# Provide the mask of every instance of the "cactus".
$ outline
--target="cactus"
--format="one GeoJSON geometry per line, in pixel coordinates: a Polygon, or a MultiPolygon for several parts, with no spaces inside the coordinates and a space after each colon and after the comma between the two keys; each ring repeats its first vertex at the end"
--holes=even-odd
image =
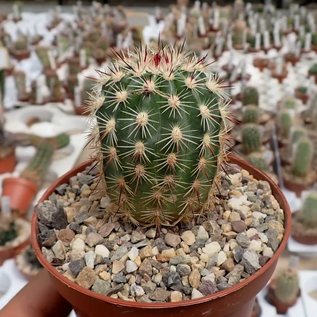
{"type": "Polygon", "coordinates": [[[260,112],[258,107],[253,105],[249,105],[243,108],[242,123],[246,124],[247,123],[257,123],[259,122],[260,112]]]}
{"type": "Polygon", "coordinates": [[[314,64],[310,67],[309,71],[309,75],[317,76],[317,63],[315,64],[314,64]]]}
{"type": "Polygon", "coordinates": [[[140,48],[126,54],[120,53],[108,73],[101,73],[100,81],[102,88],[90,105],[92,115],[96,117],[98,126],[93,131],[99,131],[98,137],[94,132],[90,135],[95,144],[100,163],[101,176],[105,183],[107,192],[113,204],[135,223],[147,226],[171,225],[185,217],[190,217],[194,213],[206,211],[212,200],[212,194],[219,178],[218,171],[225,158],[225,142],[228,129],[228,120],[226,93],[214,74],[208,72],[203,59],[199,59],[195,55],[183,53],[181,48],[169,46],[160,48],[140,48]]]}
{"type": "Polygon", "coordinates": [[[21,36],[12,44],[14,45],[14,49],[17,51],[24,51],[28,50],[28,40],[26,36],[21,36]]]}
{"type": "Polygon", "coordinates": [[[50,61],[48,48],[44,47],[37,47],[35,50],[36,54],[40,61],[44,69],[51,69],[51,61],[50,61]]]}
{"type": "Polygon", "coordinates": [[[2,218],[0,225],[0,246],[3,246],[14,239],[18,236],[17,228],[14,221],[3,220],[2,218]]]}
{"type": "Polygon", "coordinates": [[[242,127],[242,143],[243,149],[245,154],[249,154],[255,152],[259,152],[261,148],[262,143],[261,140],[261,134],[260,130],[258,126],[254,124],[247,124],[242,127]]]}
{"type": "Polygon", "coordinates": [[[311,192],[305,199],[304,201],[302,210],[301,215],[301,221],[304,225],[308,227],[312,227],[316,228],[317,224],[317,192],[311,192]]]}
{"type": "Polygon", "coordinates": [[[22,177],[29,180],[38,185],[40,185],[43,180],[52,160],[53,152],[53,147],[50,143],[42,142],[37,148],[37,150],[35,154],[32,159],[24,170],[21,174],[21,178],[22,177]]]}
{"type": "Polygon", "coordinates": [[[82,105],[86,104],[89,100],[91,97],[91,92],[93,88],[96,84],[96,81],[93,79],[89,78],[85,78],[83,82],[83,86],[81,92],[81,101],[82,105]]]}
{"type": "MultiPolygon", "coordinates": [[[[5,79],[6,79],[5,75],[5,71],[4,69],[0,69],[0,108],[2,107],[3,99],[4,99],[5,89],[5,79]]],[[[1,111],[0,109],[0,113],[1,115],[1,111]]]]}
{"type": "Polygon", "coordinates": [[[263,157],[261,153],[259,156],[259,153],[250,153],[252,154],[248,155],[247,160],[253,165],[257,168],[261,170],[266,172],[269,171],[270,168],[267,162],[263,157]]]}
{"type": "Polygon", "coordinates": [[[306,177],[311,169],[312,162],[313,158],[313,151],[314,151],[312,142],[306,137],[303,137],[295,144],[292,157],[292,173],[294,176],[301,177],[306,177]]]}
{"type": "Polygon", "coordinates": [[[27,98],[26,85],[26,76],[25,72],[21,71],[17,71],[14,75],[14,79],[16,87],[18,94],[18,99],[20,100],[24,100],[27,98]]]}
{"type": "Polygon", "coordinates": [[[307,135],[307,131],[306,129],[299,126],[298,127],[294,127],[291,131],[291,144],[294,144],[298,142],[302,137],[306,137],[307,135]]]}
{"type": "Polygon", "coordinates": [[[65,133],[62,133],[58,135],[53,137],[48,138],[44,138],[36,135],[25,135],[24,144],[25,145],[32,145],[36,147],[40,146],[44,143],[48,144],[53,147],[53,151],[54,150],[60,149],[65,147],[70,143],[70,139],[69,135],[65,133]]]}
{"type": "Polygon", "coordinates": [[[277,119],[277,125],[279,134],[282,139],[286,140],[289,138],[290,134],[294,119],[293,116],[290,111],[286,110],[283,110],[278,114],[277,119]]]}
{"type": "Polygon", "coordinates": [[[298,104],[297,100],[293,97],[289,97],[285,99],[282,102],[282,108],[290,110],[296,110],[298,105],[298,104]]]}
{"type": "Polygon", "coordinates": [[[294,303],[294,302],[298,296],[299,292],[299,280],[297,272],[293,269],[289,268],[287,270],[283,270],[283,271],[279,273],[275,280],[276,282],[276,286],[274,290],[275,295],[277,299],[281,302],[285,304],[290,304],[294,303]]]}
{"type": "Polygon", "coordinates": [[[259,94],[258,90],[254,87],[248,86],[247,88],[246,86],[242,92],[242,104],[245,105],[258,105],[259,103],[259,94]]]}

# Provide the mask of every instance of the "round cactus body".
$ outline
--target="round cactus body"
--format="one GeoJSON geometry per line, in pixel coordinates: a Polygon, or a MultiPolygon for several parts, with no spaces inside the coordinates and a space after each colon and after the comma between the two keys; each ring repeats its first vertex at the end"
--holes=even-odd
{"type": "Polygon", "coordinates": [[[251,105],[249,105],[245,107],[243,111],[242,122],[243,123],[258,123],[259,121],[260,114],[259,109],[257,106],[251,105]]]}
{"type": "Polygon", "coordinates": [[[299,292],[299,282],[298,275],[296,271],[290,268],[288,268],[288,269],[281,272],[279,274],[276,278],[276,282],[275,295],[279,301],[286,304],[290,304],[294,302],[298,296],[299,292]]]}
{"type": "Polygon", "coordinates": [[[245,105],[258,105],[259,103],[259,94],[258,90],[254,87],[248,86],[247,88],[246,86],[242,92],[242,104],[245,105]]]}
{"type": "Polygon", "coordinates": [[[313,158],[313,145],[311,141],[306,137],[303,137],[295,144],[294,149],[292,164],[292,173],[294,176],[301,177],[306,177],[311,169],[312,162],[313,158]]]}
{"type": "Polygon", "coordinates": [[[261,148],[262,143],[261,140],[261,132],[258,126],[250,123],[251,124],[247,124],[242,127],[242,144],[245,154],[249,154],[255,152],[259,152],[261,148]]]}
{"type": "MultiPolygon", "coordinates": [[[[102,165],[102,176],[105,182],[107,192],[113,204],[133,221],[145,225],[170,225],[187,216],[202,212],[209,206],[213,190],[217,180],[218,171],[225,157],[223,144],[227,134],[227,105],[226,94],[214,75],[209,73],[204,61],[192,55],[183,53],[181,49],[172,47],[166,47],[156,50],[142,48],[124,55],[119,55],[118,61],[113,64],[109,71],[101,76],[101,92],[92,104],[92,115],[97,117],[99,135],[97,151],[102,165]]],[[[92,139],[97,135],[92,134],[92,139]]]]}
{"type": "Polygon", "coordinates": [[[270,168],[269,165],[265,159],[262,155],[261,153],[251,153],[247,158],[248,161],[253,165],[259,169],[263,171],[269,171],[270,168]]]}
{"type": "Polygon", "coordinates": [[[291,143],[293,144],[299,141],[302,137],[306,137],[307,135],[307,130],[299,126],[300,127],[294,127],[294,129],[292,129],[291,134],[291,143]]]}
{"type": "Polygon", "coordinates": [[[311,192],[306,198],[303,205],[301,216],[302,221],[306,226],[311,227],[316,227],[317,225],[317,192],[311,192]]]}

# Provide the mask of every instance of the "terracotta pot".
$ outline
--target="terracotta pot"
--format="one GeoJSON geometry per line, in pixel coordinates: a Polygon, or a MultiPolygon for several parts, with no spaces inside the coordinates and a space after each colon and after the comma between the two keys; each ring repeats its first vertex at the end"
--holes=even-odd
{"type": "MultiPolygon", "coordinates": [[[[291,213],[287,202],[277,185],[270,180],[267,175],[251,166],[250,164],[234,156],[230,156],[230,162],[238,165],[247,170],[257,179],[265,180],[270,183],[273,195],[279,203],[285,214],[285,233],[280,245],[276,252],[268,262],[258,271],[248,278],[230,288],[211,295],[196,299],[174,303],[145,303],[124,301],[105,296],[91,291],[79,286],[62,275],[49,263],[43,255],[37,239],[38,231],[38,222],[36,213],[33,213],[32,222],[32,231],[31,235],[32,245],[39,260],[43,266],[47,269],[55,283],[57,289],[64,298],[72,304],[76,311],[80,313],[82,317],[91,317],[100,316],[101,312],[106,312],[110,316],[127,316],[146,317],[150,316],[155,317],[161,316],[168,317],[200,317],[204,316],[221,317],[247,317],[251,316],[253,306],[256,294],[263,289],[272,275],[278,259],[285,247],[291,230],[291,213]]],[[[54,192],[55,188],[61,184],[68,182],[70,178],[78,173],[91,163],[91,160],[70,171],[53,183],[40,200],[40,202],[44,201],[54,192]]]]}
{"type": "Polygon", "coordinates": [[[288,73],[285,69],[281,74],[277,74],[274,70],[272,73],[272,77],[277,79],[279,82],[281,84],[287,76],[288,74],[288,73]]]}
{"type": "MultiPolygon", "coordinates": [[[[13,258],[18,254],[30,244],[30,237],[27,237],[24,241],[20,242],[17,246],[0,247],[0,267],[3,263],[3,262],[9,259],[13,258]]],[[[26,220],[22,220],[25,221],[26,223],[26,220]]]]}
{"type": "Polygon", "coordinates": [[[23,51],[19,51],[13,50],[12,49],[11,54],[16,60],[20,61],[24,59],[28,59],[30,56],[30,51],[27,50],[23,51]]]}
{"type": "Polygon", "coordinates": [[[16,164],[17,163],[15,154],[14,149],[10,154],[2,158],[0,158],[0,174],[5,173],[10,173],[14,171],[16,164]]]}
{"type": "Polygon", "coordinates": [[[317,235],[314,229],[315,228],[307,228],[307,226],[303,225],[301,221],[300,220],[300,212],[298,211],[294,213],[293,214],[292,237],[298,242],[307,245],[316,245],[317,243],[317,235]]]}
{"type": "Polygon", "coordinates": [[[255,58],[253,61],[253,65],[258,68],[259,68],[260,71],[262,71],[269,66],[269,60],[265,58],[255,58]]]}
{"type": "Polygon", "coordinates": [[[296,98],[301,100],[304,103],[302,104],[306,104],[309,98],[309,95],[300,91],[299,89],[295,89],[295,96],[296,98]]]}
{"type": "Polygon", "coordinates": [[[10,202],[11,208],[18,211],[21,216],[26,214],[38,190],[37,185],[30,181],[26,179],[18,177],[11,177],[3,179],[2,190],[2,195],[10,197],[10,202]]]}
{"type": "Polygon", "coordinates": [[[301,183],[293,181],[290,179],[284,176],[283,178],[284,184],[285,187],[291,191],[292,191],[297,195],[295,196],[300,197],[302,192],[304,191],[312,185],[313,184],[309,182],[305,183],[301,183]]]}

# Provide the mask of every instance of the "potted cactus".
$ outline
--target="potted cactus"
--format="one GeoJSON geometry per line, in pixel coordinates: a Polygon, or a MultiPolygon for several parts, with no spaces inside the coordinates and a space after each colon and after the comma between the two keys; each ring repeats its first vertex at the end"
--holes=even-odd
{"type": "Polygon", "coordinates": [[[25,249],[20,252],[15,258],[15,263],[17,267],[21,273],[25,278],[29,280],[31,279],[39,273],[42,269],[43,268],[37,259],[31,245],[28,245],[25,249]]]}
{"type": "Polygon", "coordinates": [[[29,243],[30,231],[30,223],[24,219],[18,218],[12,214],[8,213],[4,210],[1,210],[0,215],[0,266],[6,260],[13,257],[20,251],[29,243]]]}
{"type": "Polygon", "coordinates": [[[315,79],[315,83],[317,83],[317,64],[313,64],[310,68],[308,72],[309,75],[314,77],[315,79]]]}
{"type": "Polygon", "coordinates": [[[281,271],[273,278],[269,286],[269,287],[266,299],[267,299],[269,303],[276,307],[277,314],[286,314],[289,308],[295,305],[300,294],[299,281],[298,272],[294,269],[289,267],[281,271]]]}
{"type": "Polygon", "coordinates": [[[28,39],[26,35],[20,34],[16,41],[15,42],[14,41],[10,50],[10,54],[16,59],[19,61],[26,59],[30,57],[30,52],[28,43],[28,39]]]}
{"type": "Polygon", "coordinates": [[[215,316],[247,316],[251,314],[256,293],[265,286],[274,269],[278,256],[285,245],[289,230],[289,209],[278,187],[264,174],[231,155],[226,169],[228,176],[220,170],[228,124],[226,93],[201,59],[176,47],[145,48],[119,55],[109,71],[100,76],[100,92],[89,107],[97,125],[90,136],[96,147],[96,160],[90,161],[69,172],[52,185],[42,198],[33,216],[32,243],[39,260],[52,276],[58,290],[80,314],[91,317],[100,315],[101,310],[116,316],[123,316],[127,313],[133,316],[180,316],[185,313],[194,316],[203,316],[211,312],[215,316]],[[270,259],[261,253],[262,232],[256,237],[251,225],[258,227],[261,223],[252,220],[250,204],[240,209],[241,189],[247,185],[269,199],[268,203],[275,211],[272,216],[275,220],[269,224],[272,255],[270,259]],[[55,233],[56,237],[51,247],[45,247],[48,235],[55,233]],[[243,221],[237,209],[243,210],[248,221],[243,221]],[[230,204],[230,215],[223,207],[230,204]],[[244,252],[239,243],[249,248],[244,252]],[[239,196],[230,197],[232,191],[239,196]],[[214,214],[219,209],[222,216],[214,214]]]}
{"type": "Polygon", "coordinates": [[[295,192],[299,197],[302,191],[306,189],[313,184],[316,180],[316,172],[312,168],[312,164],[314,157],[314,147],[312,141],[306,136],[302,136],[293,146],[292,151],[291,162],[290,166],[284,167],[283,172],[284,181],[285,187],[295,192]]]}
{"type": "Polygon", "coordinates": [[[29,135],[26,136],[25,145],[30,144],[36,146],[36,153],[26,167],[21,173],[20,177],[8,177],[3,180],[2,189],[3,195],[10,197],[10,203],[11,209],[16,210],[21,215],[25,215],[29,208],[38,190],[41,186],[52,160],[54,150],[62,148],[69,144],[69,136],[63,133],[51,138],[45,138],[29,135]]]}
{"type": "Polygon", "coordinates": [[[295,97],[299,99],[304,103],[302,104],[306,104],[309,98],[308,89],[306,86],[300,86],[295,88],[295,97]]]}
{"type": "Polygon", "coordinates": [[[304,200],[303,205],[301,210],[296,212],[293,218],[292,237],[297,241],[301,243],[310,245],[317,244],[317,234],[316,230],[317,224],[317,192],[310,192],[304,200]]]}
{"type": "Polygon", "coordinates": [[[27,91],[26,90],[26,76],[25,72],[21,71],[16,71],[14,74],[15,85],[17,90],[18,100],[24,102],[28,101],[30,97],[27,91]]]}
{"type": "Polygon", "coordinates": [[[277,118],[277,123],[276,121],[277,127],[278,137],[280,144],[284,144],[288,143],[292,127],[294,123],[294,115],[291,110],[287,109],[283,109],[282,111],[278,113],[277,118]]]}
{"type": "Polygon", "coordinates": [[[259,93],[257,89],[257,88],[250,86],[244,88],[241,94],[241,97],[242,105],[258,105],[259,103],[259,93]]]}

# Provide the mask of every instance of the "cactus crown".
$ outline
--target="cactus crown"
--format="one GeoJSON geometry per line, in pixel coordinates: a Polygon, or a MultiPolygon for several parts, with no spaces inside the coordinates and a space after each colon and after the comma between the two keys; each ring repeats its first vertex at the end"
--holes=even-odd
{"type": "Polygon", "coordinates": [[[114,206],[136,223],[148,226],[155,225],[172,225],[183,218],[206,210],[210,205],[214,188],[219,178],[218,171],[225,159],[224,143],[227,137],[229,115],[227,110],[228,102],[226,93],[214,74],[209,73],[204,61],[191,54],[184,53],[182,47],[160,46],[156,49],[150,48],[140,48],[133,52],[117,53],[118,60],[113,63],[108,72],[102,73],[99,81],[101,90],[90,104],[91,113],[97,120],[97,132],[91,133],[91,141],[96,144],[101,166],[101,176],[105,183],[107,192],[114,206]]]}
{"type": "Polygon", "coordinates": [[[309,227],[316,227],[317,225],[317,192],[311,192],[306,198],[303,204],[303,206],[301,214],[301,219],[304,224],[309,227]]]}
{"type": "Polygon", "coordinates": [[[259,103],[259,92],[258,92],[257,88],[250,86],[247,87],[246,86],[242,92],[242,104],[245,105],[258,105],[259,103]]]}
{"type": "Polygon", "coordinates": [[[275,294],[279,301],[286,304],[294,302],[298,295],[299,291],[299,281],[297,272],[293,269],[289,268],[286,270],[281,271],[276,278],[276,283],[275,294]]]}
{"type": "Polygon", "coordinates": [[[260,112],[258,107],[253,105],[249,105],[243,108],[242,123],[257,123],[259,122],[260,112]]]}
{"type": "Polygon", "coordinates": [[[277,120],[278,120],[277,123],[279,135],[284,139],[288,139],[290,135],[290,132],[292,127],[293,121],[293,117],[292,113],[288,110],[282,110],[279,114],[277,120]]]}
{"type": "Polygon", "coordinates": [[[292,165],[292,174],[295,176],[302,177],[306,177],[311,169],[312,162],[313,158],[313,151],[314,151],[312,142],[306,137],[302,137],[295,145],[294,147],[292,165]]]}
{"type": "Polygon", "coordinates": [[[262,144],[262,139],[261,132],[258,126],[250,123],[250,124],[243,125],[242,130],[242,144],[245,154],[249,154],[255,152],[259,152],[262,144]]]}

